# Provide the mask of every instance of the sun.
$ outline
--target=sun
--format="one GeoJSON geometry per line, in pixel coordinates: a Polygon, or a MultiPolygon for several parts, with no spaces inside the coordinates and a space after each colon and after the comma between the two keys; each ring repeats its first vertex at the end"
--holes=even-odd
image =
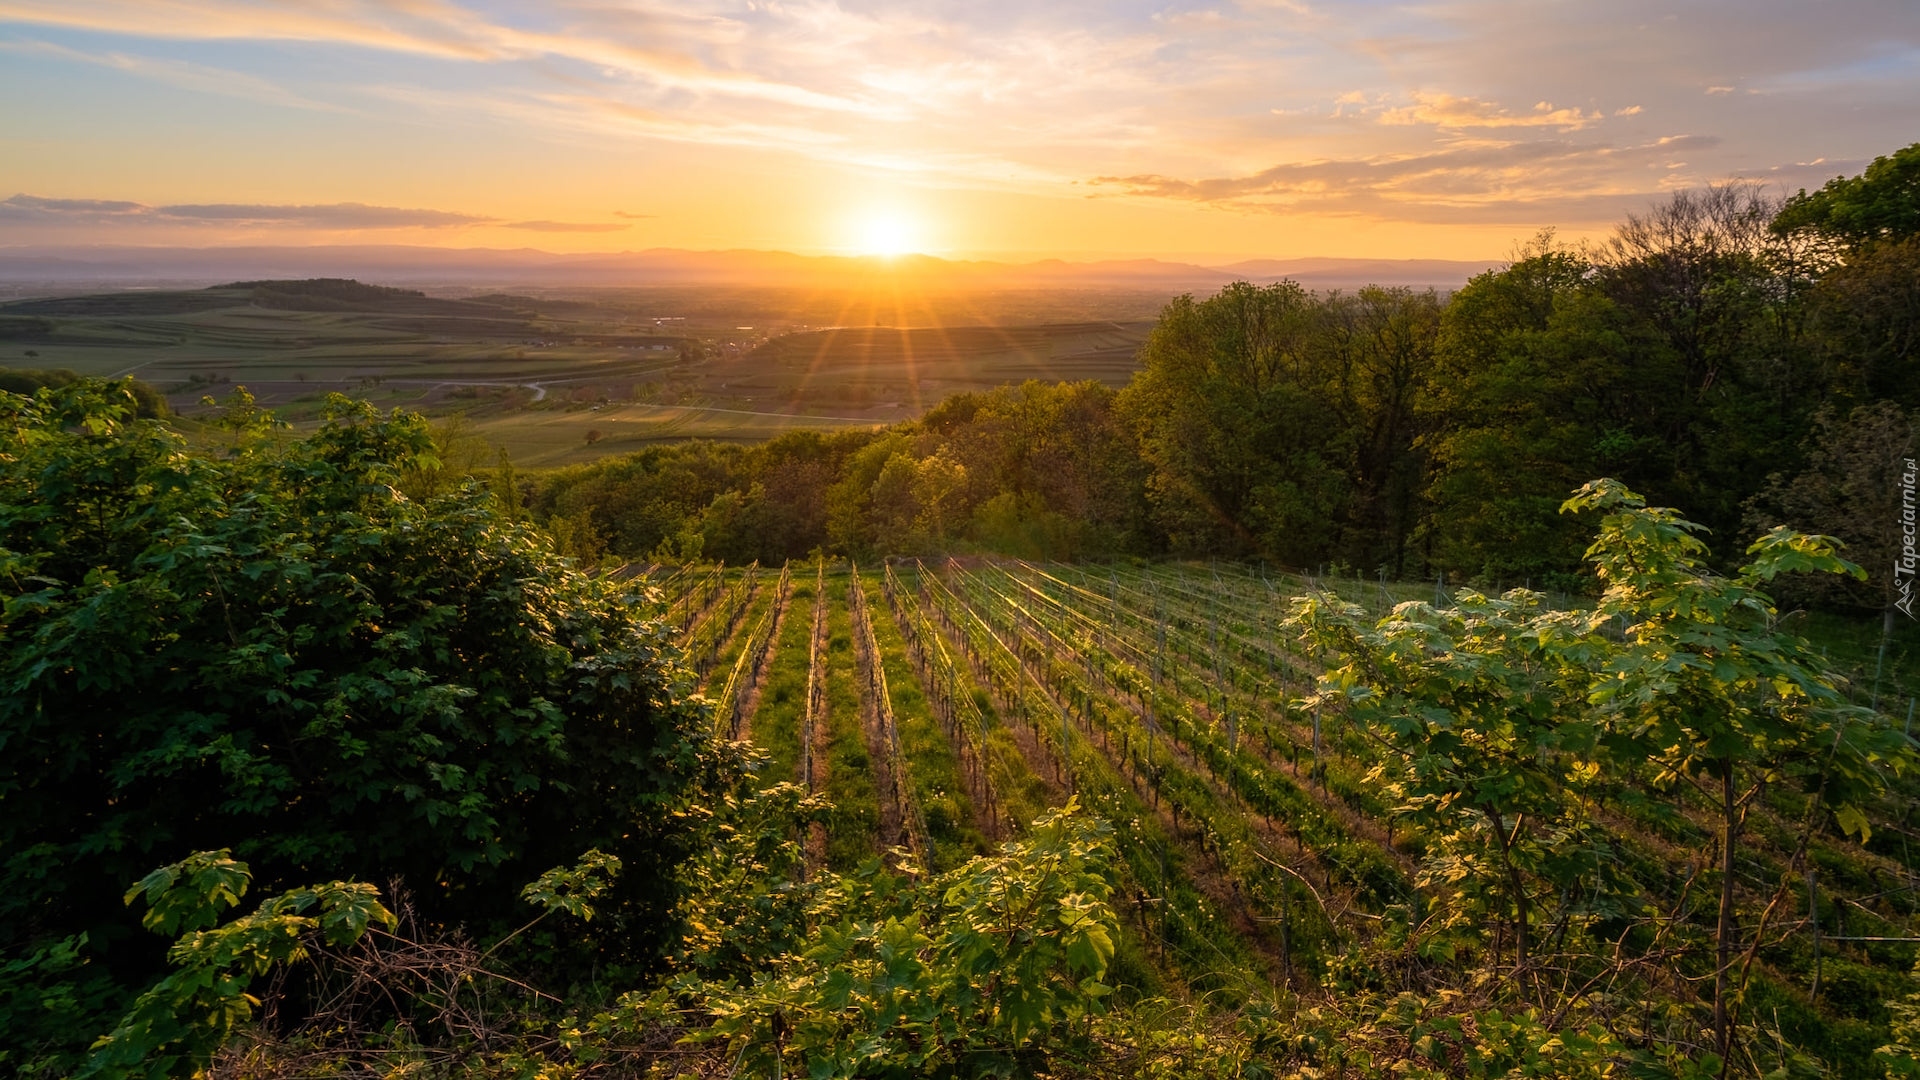
{"type": "Polygon", "coordinates": [[[905,215],[894,211],[876,211],[859,220],[853,248],[859,254],[892,257],[912,252],[920,242],[919,231],[914,221],[905,215]]]}

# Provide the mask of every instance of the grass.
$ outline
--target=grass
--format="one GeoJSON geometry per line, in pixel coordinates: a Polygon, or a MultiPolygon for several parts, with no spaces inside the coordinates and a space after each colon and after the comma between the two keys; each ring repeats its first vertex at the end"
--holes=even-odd
{"type": "Polygon", "coordinates": [[[654,443],[698,438],[736,442],[762,442],[790,430],[830,430],[868,426],[864,421],[777,414],[749,413],[711,407],[628,404],[505,411],[476,417],[468,430],[489,443],[506,449],[516,464],[528,467],[548,468],[593,461],[606,456],[634,452],[654,443]],[[588,433],[598,433],[594,441],[588,441],[588,433]]]}
{"type": "Polygon", "coordinates": [[[827,862],[834,869],[849,870],[878,853],[879,799],[874,770],[862,724],[859,681],[854,658],[851,621],[846,601],[847,577],[844,572],[827,575],[828,607],[826,658],[827,676],[826,796],[836,804],[827,826],[827,862]]]}
{"type": "Polygon", "coordinates": [[[1120,386],[1132,375],[1134,357],[1151,323],[1103,321],[1096,323],[898,328],[890,326],[847,326],[782,335],[715,368],[728,373],[729,387],[770,400],[788,401],[829,392],[844,407],[891,406],[919,411],[950,394],[1036,379],[1051,382],[1093,379],[1120,386]]]}
{"type": "Polygon", "coordinates": [[[776,641],[760,699],[750,724],[753,743],[768,752],[770,759],[762,778],[766,784],[801,781],[801,729],[804,721],[809,669],[809,639],[815,592],[813,576],[795,572],[791,600],[776,641]]]}
{"type": "MultiPolygon", "coordinates": [[[[1192,992],[1216,995],[1223,1001],[1238,1001],[1269,968],[1270,956],[1235,928],[1232,915],[1220,902],[1234,886],[1203,866],[1205,858],[1195,839],[1183,836],[1177,823],[1170,830],[1158,811],[1149,809],[1113,760],[1074,724],[1061,721],[1041,684],[1048,682],[1042,672],[1025,668],[1016,627],[1001,620],[1005,612],[984,611],[934,577],[929,583],[934,604],[948,612],[955,628],[951,636],[956,648],[972,647],[997,695],[1031,719],[1033,736],[1048,747],[1047,755],[1060,764],[1082,803],[1115,824],[1117,846],[1126,868],[1118,899],[1141,938],[1142,951],[1154,957],[1155,970],[1192,992]]],[[[1189,816],[1187,825],[1205,824],[1189,816]]]]}
{"type": "Polygon", "coordinates": [[[973,812],[959,760],[934,716],[907,655],[905,641],[877,583],[868,575],[862,575],[860,583],[866,594],[876,648],[882,661],[907,769],[907,787],[924,816],[932,849],[929,860],[935,870],[943,870],[991,850],[986,838],[973,825],[973,812]]]}
{"type": "Polygon", "coordinates": [[[747,643],[755,627],[780,601],[780,570],[770,566],[761,568],[757,590],[745,615],[740,621],[738,630],[725,646],[709,678],[713,691],[717,694],[747,643]]]}
{"type": "Polygon", "coordinates": [[[1904,724],[1911,712],[1914,717],[1914,730],[1920,730],[1920,641],[1920,622],[1897,613],[1881,660],[1883,621],[1879,613],[1791,612],[1785,624],[1808,638],[1849,678],[1849,696],[1859,704],[1875,704],[1904,724]]]}
{"type": "MultiPolygon", "coordinates": [[[[997,712],[990,694],[977,682],[962,655],[949,646],[941,654],[947,663],[934,662],[941,678],[950,680],[959,699],[955,707],[976,711],[980,721],[980,752],[985,772],[1002,805],[1000,815],[1003,825],[1015,831],[1042,814],[1051,803],[1047,783],[1031,771],[1020,746],[997,712]]],[[[918,571],[904,568],[897,572],[905,604],[924,615],[925,609],[917,599],[918,571]]],[[[927,630],[930,637],[938,637],[938,628],[930,625],[927,630]]]]}

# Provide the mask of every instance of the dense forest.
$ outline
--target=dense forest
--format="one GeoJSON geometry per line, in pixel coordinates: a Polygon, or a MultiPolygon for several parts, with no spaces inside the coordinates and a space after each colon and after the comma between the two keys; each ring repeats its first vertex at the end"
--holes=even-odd
{"type": "Polygon", "coordinates": [[[1891,552],[1882,514],[1920,386],[1920,144],[1877,161],[1862,175],[1780,201],[1746,183],[1678,193],[1623,224],[1606,244],[1567,248],[1547,233],[1449,297],[1389,288],[1317,296],[1291,284],[1231,286],[1212,298],[1173,301],[1142,353],[1140,374],[1118,393],[1094,384],[1032,384],[948,399],[917,420],[872,433],[794,433],[763,445],[672,444],[526,481],[538,518],[560,522],[575,553],[770,561],[821,552],[857,556],[973,550],[1062,559],[1121,554],[1226,555],[1298,567],[1340,566],[1370,576],[1578,587],[1585,536],[1555,510],[1568,491],[1592,476],[1614,476],[1657,502],[1684,507],[1719,537],[1784,523],[1840,537],[1875,579],[1833,598],[1881,607],[1891,552]]]}
{"type": "Polygon", "coordinates": [[[27,1077],[1501,1077],[1904,1080],[1920,1077],[1915,739],[1782,618],[1781,596],[1874,610],[1887,606],[1899,459],[1911,451],[1913,335],[1920,324],[1920,145],[1778,204],[1740,185],[1672,196],[1592,251],[1536,243],[1454,295],[1242,286],[1169,304],[1128,387],[1032,384],[947,400],[911,424],[747,446],[687,443],[542,476],[464,467],[424,417],[331,396],[316,427],[296,437],[242,393],[185,437],[132,384],[26,372],[0,401],[0,1070],[27,1077]],[[592,565],[608,553],[658,564],[636,580],[592,565]]]}

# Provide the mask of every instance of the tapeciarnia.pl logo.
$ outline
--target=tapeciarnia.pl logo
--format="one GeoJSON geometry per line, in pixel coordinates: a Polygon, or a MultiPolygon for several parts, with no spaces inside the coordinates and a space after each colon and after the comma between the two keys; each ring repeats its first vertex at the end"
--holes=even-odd
{"type": "Polygon", "coordinates": [[[1894,564],[1894,579],[1898,596],[1894,606],[1914,619],[1914,580],[1920,556],[1916,551],[1916,481],[1920,476],[1920,470],[1914,458],[1903,458],[1903,471],[1900,478],[1902,500],[1901,521],[1902,542],[1900,553],[1894,564]]]}

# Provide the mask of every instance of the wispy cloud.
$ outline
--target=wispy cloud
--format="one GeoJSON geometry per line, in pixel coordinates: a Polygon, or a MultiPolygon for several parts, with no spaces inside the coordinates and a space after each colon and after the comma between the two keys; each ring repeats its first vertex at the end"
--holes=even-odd
{"type": "Polygon", "coordinates": [[[1658,190],[1668,160],[1673,154],[1716,147],[1716,137],[1674,136],[1628,146],[1555,140],[1485,143],[1414,155],[1283,163],[1247,175],[1189,179],[1154,174],[1098,177],[1091,182],[1127,195],[1195,202],[1251,211],[1368,214],[1392,220],[1429,221],[1470,211],[1491,211],[1494,220],[1533,221],[1542,209],[1557,205],[1589,222],[1583,207],[1636,205],[1658,190]]]}
{"type": "Polygon", "coordinates": [[[522,221],[502,223],[500,227],[514,229],[552,233],[601,233],[628,230],[631,226],[619,223],[598,223],[568,222],[541,220],[522,221]]]}
{"type": "Polygon", "coordinates": [[[97,216],[128,215],[147,212],[152,209],[136,202],[109,200],[51,198],[29,195],[22,193],[0,201],[0,213],[58,215],[81,214],[97,216]]]}
{"type": "Polygon", "coordinates": [[[262,225],[292,225],[328,229],[439,228],[477,225],[491,220],[481,216],[433,209],[415,209],[375,206],[358,203],[340,203],[321,205],[273,205],[239,204],[177,205],[154,207],[153,214],[163,218],[262,225]]]}
{"type": "Polygon", "coordinates": [[[293,0],[82,0],[6,0],[0,3],[0,20],[177,40],[232,40],[329,42],[459,60],[495,60],[505,55],[500,33],[457,4],[433,0],[403,0],[393,3],[338,0],[304,3],[293,0]]]}
{"type": "Polygon", "coordinates": [[[555,58],[593,65],[608,79],[642,79],[663,87],[763,100],[818,110],[866,113],[885,110],[885,103],[826,91],[704,61],[697,52],[739,41],[742,27],[732,19],[637,7],[618,12],[591,4],[552,6],[556,13],[573,16],[551,29],[534,29],[444,0],[328,0],[322,3],[276,0],[0,0],[0,20],[175,40],[248,40],[340,45],[412,54],[437,60],[495,63],[555,58]],[[599,33],[614,26],[626,32],[599,33]]]}
{"type": "Polygon", "coordinates": [[[300,95],[270,80],[236,70],[185,61],[138,55],[121,50],[91,52],[40,40],[0,41],[0,52],[22,55],[37,55],[106,68],[187,90],[302,109],[329,112],[352,112],[339,104],[300,95]]]}
{"type": "Polygon", "coordinates": [[[0,201],[0,220],[43,223],[68,222],[174,225],[271,226],[343,231],[406,228],[442,229],[490,224],[495,220],[482,216],[435,209],[412,209],[349,203],[315,205],[193,204],[151,206],[127,201],[52,198],[19,194],[0,201]]]}

